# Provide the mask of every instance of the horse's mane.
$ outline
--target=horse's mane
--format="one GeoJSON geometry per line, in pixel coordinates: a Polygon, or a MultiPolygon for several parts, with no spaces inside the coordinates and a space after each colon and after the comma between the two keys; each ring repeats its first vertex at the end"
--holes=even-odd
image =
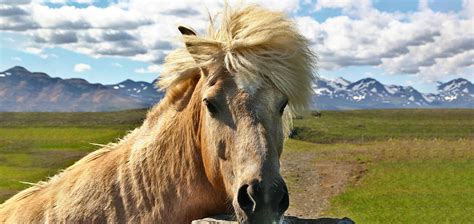
{"type": "Polygon", "coordinates": [[[160,76],[159,87],[165,89],[168,93],[175,94],[183,89],[183,83],[199,74],[199,69],[212,64],[225,67],[236,79],[237,84],[242,87],[273,85],[289,98],[288,107],[285,111],[285,127],[289,129],[291,122],[291,117],[300,114],[308,109],[311,101],[313,74],[312,72],[316,65],[316,57],[309,48],[309,41],[298,33],[295,23],[289,20],[283,13],[270,11],[257,6],[249,6],[242,8],[231,8],[226,6],[220,18],[219,26],[215,24],[211,17],[207,35],[202,37],[187,35],[182,38],[186,46],[172,52],[165,58],[164,69],[160,76]]]}

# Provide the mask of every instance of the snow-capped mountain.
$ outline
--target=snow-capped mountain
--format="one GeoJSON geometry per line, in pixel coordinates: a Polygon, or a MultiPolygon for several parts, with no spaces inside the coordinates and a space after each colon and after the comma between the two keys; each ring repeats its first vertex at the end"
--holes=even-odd
{"type": "Polygon", "coordinates": [[[136,82],[129,80],[116,85],[124,88],[115,89],[115,85],[92,84],[83,79],[76,78],[70,79],[53,78],[44,73],[38,72],[31,72],[23,67],[17,66],[0,73],[0,111],[88,111],[107,111],[140,108],[148,107],[159,101],[163,95],[154,89],[150,91],[145,90],[149,88],[151,89],[153,85],[145,82],[136,82]],[[142,91],[135,90],[140,87],[142,91]]]}
{"type": "Polygon", "coordinates": [[[458,78],[445,83],[437,83],[439,84],[437,89],[439,93],[437,95],[431,96],[434,104],[449,104],[450,107],[458,107],[463,105],[470,104],[470,105],[474,104],[474,86],[471,82],[467,80],[462,78],[458,78]]]}
{"type": "Polygon", "coordinates": [[[135,81],[128,79],[124,81],[117,84],[111,85],[106,85],[115,91],[120,93],[120,94],[129,96],[133,98],[139,99],[147,104],[151,105],[156,103],[164,97],[164,93],[160,91],[156,86],[156,79],[151,83],[146,82],[142,81],[135,81]]]}
{"type": "MultiPolygon", "coordinates": [[[[155,104],[164,97],[164,93],[156,88],[156,79],[151,83],[139,81],[126,80],[113,85],[93,84],[83,79],[76,78],[70,79],[53,78],[42,72],[31,72],[21,66],[16,66],[0,73],[0,111],[107,111],[149,107],[155,104]]],[[[385,85],[372,78],[366,78],[353,82],[340,78],[332,80],[320,78],[314,84],[313,109],[337,110],[344,109],[370,109],[393,108],[474,108],[474,86],[470,81],[461,78],[438,84],[438,93],[424,94],[409,86],[385,85]]]]}
{"type": "Polygon", "coordinates": [[[314,88],[315,94],[313,98],[314,103],[313,107],[316,109],[364,109],[387,108],[431,108],[435,107],[462,108],[474,108],[474,93],[472,83],[465,79],[457,79],[444,83],[440,83],[438,87],[438,93],[424,94],[410,86],[390,85],[385,85],[372,78],[365,78],[352,83],[344,79],[340,78],[333,80],[320,78],[316,82],[314,88]]]}

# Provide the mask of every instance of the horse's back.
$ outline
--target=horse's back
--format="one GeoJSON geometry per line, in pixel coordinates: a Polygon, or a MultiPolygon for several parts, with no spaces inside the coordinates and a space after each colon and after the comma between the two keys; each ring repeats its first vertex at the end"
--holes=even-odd
{"type": "Polygon", "coordinates": [[[0,205],[0,223],[44,223],[48,220],[45,220],[45,212],[49,206],[48,200],[46,200],[47,196],[45,195],[38,194],[40,190],[34,189],[37,187],[31,187],[21,192],[14,197],[6,201],[4,204],[0,205]]]}
{"type": "Polygon", "coordinates": [[[52,178],[49,182],[31,187],[19,193],[0,205],[0,223],[53,223],[76,222],[83,222],[106,223],[110,215],[106,208],[112,200],[111,192],[117,179],[117,169],[122,158],[117,151],[106,156],[99,157],[94,160],[66,170],[58,176],[52,178]]]}

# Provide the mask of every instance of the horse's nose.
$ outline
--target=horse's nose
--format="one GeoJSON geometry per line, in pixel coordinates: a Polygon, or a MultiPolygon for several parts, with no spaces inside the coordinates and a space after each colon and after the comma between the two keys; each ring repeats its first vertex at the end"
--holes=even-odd
{"type": "Polygon", "coordinates": [[[289,200],[288,191],[285,182],[281,178],[273,181],[266,186],[262,181],[254,180],[247,184],[241,186],[238,191],[237,197],[237,201],[239,206],[249,218],[256,213],[261,213],[258,211],[264,211],[263,213],[269,214],[273,213],[279,216],[283,214],[288,208],[289,204],[289,200]]]}

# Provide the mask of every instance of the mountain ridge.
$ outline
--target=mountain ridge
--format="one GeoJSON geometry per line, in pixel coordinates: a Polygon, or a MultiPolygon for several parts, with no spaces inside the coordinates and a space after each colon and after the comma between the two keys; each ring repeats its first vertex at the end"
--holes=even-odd
{"type": "MultiPolygon", "coordinates": [[[[150,107],[158,102],[163,98],[165,93],[159,90],[156,84],[156,79],[151,82],[127,80],[114,84],[91,83],[81,78],[72,78],[64,79],[50,76],[42,72],[31,72],[20,66],[15,66],[0,73],[0,111],[82,111],[109,111],[150,107]]],[[[437,93],[422,93],[410,86],[393,85],[386,85],[370,77],[351,82],[341,77],[334,79],[316,78],[313,87],[313,109],[332,110],[357,109],[411,108],[474,108],[474,86],[468,79],[458,78],[442,83],[438,83],[437,93]]]]}
{"type": "Polygon", "coordinates": [[[437,88],[439,93],[421,93],[412,86],[390,85],[385,85],[373,78],[366,78],[353,82],[345,80],[342,84],[339,78],[332,80],[322,78],[318,78],[313,88],[315,93],[313,100],[317,109],[373,109],[396,108],[474,108],[474,89],[473,85],[469,80],[462,78],[453,79],[445,83],[439,83],[437,88]]]}
{"type": "Polygon", "coordinates": [[[108,111],[149,107],[150,104],[137,98],[131,97],[125,94],[119,93],[105,85],[98,83],[90,83],[84,79],[78,78],[64,79],[51,77],[45,73],[37,72],[31,72],[19,65],[0,73],[0,111],[17,112],[31,112],[35,111],[56,112],[97,111],[108,111]]]}

